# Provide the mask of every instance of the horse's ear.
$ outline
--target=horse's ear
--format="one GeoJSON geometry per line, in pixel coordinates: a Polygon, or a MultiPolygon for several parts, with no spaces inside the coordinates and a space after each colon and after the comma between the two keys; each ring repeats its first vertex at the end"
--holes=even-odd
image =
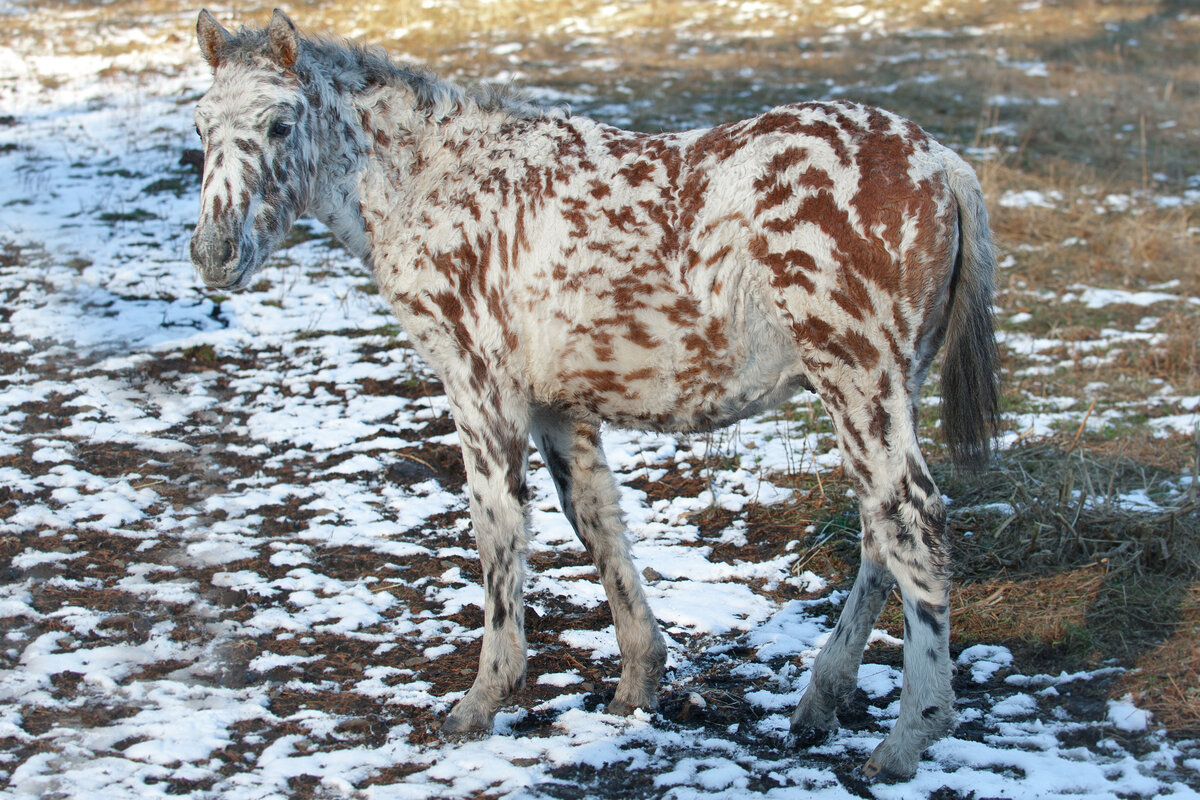
{"type": "Polygon", "coordinates": [[[279,64],[287,69],[293,68],[298,58],[300,47],[298,30],[290,18],[282,10],[275,8],[268,29],[268,36],[272,53],[279,64]]]}
{"type": "Polygon", "coordinates": [[[232,41],[232,36],[206,9],[202,9],[199,14],[197,22],[197,39],[203,56],[209,65],[214,69],[219,65],[225,46],[232,41]]]}

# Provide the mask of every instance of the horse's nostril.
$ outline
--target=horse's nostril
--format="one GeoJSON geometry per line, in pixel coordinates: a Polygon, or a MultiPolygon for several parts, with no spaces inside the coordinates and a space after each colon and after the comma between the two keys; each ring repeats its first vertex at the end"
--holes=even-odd
{"type": "Polygon", "coordinates": [[[193,262],[202,273],[216,272],[232,269],[238,255],[238,247],[235,239],[215,231],[204,231],[192,238],[190,252],[193,262]]]}

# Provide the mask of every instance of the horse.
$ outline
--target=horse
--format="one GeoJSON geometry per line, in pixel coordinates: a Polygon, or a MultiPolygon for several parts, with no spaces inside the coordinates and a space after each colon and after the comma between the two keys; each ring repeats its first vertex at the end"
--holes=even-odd
{"type": "Polygon", "coordinates": [[[888,593],[898,583],[904,611],[903,683],[898,721],[862,768],[868,778],[912,777],[924,748],[948,732],[954,721],[948,610],[950,575],[945,504],[918,447],[918,392],[943,341],[941,422],[953,461],[972,467],[986,463],[998,408],[992,299],[995,258],[982,191],[972,168],[910,120],[854,102],[801,102],[707,129],[650,134],[626,131],[559,109],[542,109],[495,88],[463,89],[418,66],[396,64],[380,49],[303,33],[278,9],[266,27],[229,32],[205,9],[197,20],[198,47],[213,72],[213,85],[197,104],[195,122],[205,153],[199,219],[190,243],[191,260],[206,285],[226,291],[246,286],[301,213],[313,214],[368,266],[412,345],[442,380],[461,443],[472,524],[486,591],[478,675],[441,725],[449,737],[487,733],[498,709],[524,687],[527,660],[522,592],[527,536],[527,462],[531,437],[553,479],[562,509],[594,563],[611,609],[623,667],[608,713],[656,710],[667,650],[630,556],[616,485],[601,448],[601,424],[675,432],[711,430],[775,406],[804,389],[815,391],[833,422],[841,458],[861,502],[861,566],[837,623],[818,656],[789,728],[801,747],[825,740],[839,727],[837,708],[852,696],[865,643],[888,593]]]}

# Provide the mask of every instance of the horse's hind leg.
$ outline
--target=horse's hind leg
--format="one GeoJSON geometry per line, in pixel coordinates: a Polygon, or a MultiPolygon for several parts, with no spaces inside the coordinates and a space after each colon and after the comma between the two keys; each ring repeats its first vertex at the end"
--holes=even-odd
{"type": "Polygon", "coordinates": [[[889,470],[890,490],[872,497],[874,507],[870,514],[880,521],[877,544],[901,590],[904,616],[903,682],[899,718],[891,733],[876,749],[863,768],[868,777],[906,778],[914,774],[921,751],[952,729],[954,720],[951,662],[949,658],[949,560],[944,503],[918,450],[914,431],[907,456],[889,470]]]}
{"type": "Polygon", "coordinates": [[[835,424],[844,464],[855,481],[861,500],[863,531],[861,571],[829,643],[818,656],[808,688],[792,719],[792,728],[803,742],[837,727],[835,708],[852,693],[865,642],[894,578],[901,590],[905,617],[904,673],[899,720],[863,768],[866,775],[896,778],[912,776],[922,750],[946,733],[953,721],[948,611],[949,577],[944,505],[919,451],[910,397],[892,387],[905,385],[899,380],[880,380],[878,392],[866,392],[844,385],[827,384],[822,396],[835,424]]]}
{"type": "Polygon", "coordinates": [[[597,425],[569,419],[550,409],[543,409],[534,414],[532,434],[556,486],[562,508],[594,562],[609,602],[622,659],[622,672],[615,696],[607,709],[612,713],[627,714],[638,708],[652,710],[658,707],[657,688],[665,666],[666,650],[661,633],[645,599],[640,579],[631,558],[618,503],[618,490],[603,455],[597,425]]]}
{"type": "Polygon", "coordinates": [[[869,552],[865,535],[860,569],[835,628],[814,663],[808,688],[791,718],[791,731],[797,743],[803,746],[814,745],[825,739],[839,727],[837,709],[848,701],[856,688],[858,672],[866,642],[894,581],[875,552],[869,552]]]}

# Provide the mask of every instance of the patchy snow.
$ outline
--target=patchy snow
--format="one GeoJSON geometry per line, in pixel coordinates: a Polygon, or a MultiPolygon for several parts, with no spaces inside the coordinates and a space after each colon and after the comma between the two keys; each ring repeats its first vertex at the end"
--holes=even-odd
{"type": "Polygon", "coordinates": [[[1118,729],[1127,732],[1137,732],[1146,730],[1152,718],[1150,712],[1137,708],[1133,701],[1132,696],[1128,694],[1119,699],[1109,699],[1108,704],[1108,719],[1118,729]]]}
{"type": "MultiPolygon", "coordinates": [[[[1139,306],[1148,306],[1165,302],[1180,302],[1180,294],[1156,291],[1132,291],[1117,289],[1106,289],[1077,285],[1071,287],[1072,291],[1063,295],[1062,302],[1078,301],[1090,308],[1101,308],[1116,304],[1127,304],[1139,306]]],[[[1200,298],[1186,298],[1187,302],[1200,306],[1200,298]]]]}
{"type": "Polygon", "coordinates": [[[1005,192],[997,202],[1001,207],[1014,209],[1037,208],[1054,209],[1063,199],[1062,193],[1055,190],[1043,191],[1029,189],[1031,190],[1010,190],[1005,192]]]}
{"type": "MultiPolygon", "coordinates": [[[[902,673],[885,663],[900,641],[876,630],[858,682],[869,702],[866,719],[806,753],[787,744],[788,719],[845,596],[805,566],[788,536],[759,550],[748,521],[793,497],[783,478],[828,473],[841,465],[830,436],[769,414],[707,438],[608,431],[605,450],[619,480],[638,569],[655,571],[646,591],[670,641],[663,713],[619,718],[603,710],[616,677],[618,648],[594,569],[560,513],[549,475],[540,467],[531,475],[530,686],[497,720],[494,736],[462,743],[438,740],[435,724],[468,686],[482,629],[480,570],[455,469],[456,440],[444,397],[369,287],[369,276],[312,223],[307,236],[272,260],[254,289],[227,298],[201,289],[185,256],[199,180],[178,158],[191,145],[191,105],[208,81],[185,47],[169,46],[140,61],[160,72],[107,75],[104,59],[0,51],[6,110],[16,121],[0,131],[0,239],[6,247],[0,282],[9,314],[0,318],[0,478],[7,490],[0,539],[14,543],[0,597],[5,636],[0,663],[0,797],[214,797],[242,800],[309,794],[385,798],[486,796],[545,797],[578,787],[628,786],[633,796],[910,797],[945,791],[1002,797],[1194,797],[1200,758],[1159,731],[1127,698],[1090,712],[1059,703],[1055,693],[1112,680],[1119,671],[1034,675],[1003,646],[979,643],[958,653],[958,731],[933,747],[911,784],[867,786],[849,775],[895,722],[902,673]],[[1103,737],[1114,729],[1139,736],[1136,747],[1103,737]]],[[[1075,301],[1096,309],[1112,303],[1156,304],[1179,295],[1077,286],[1075,301]]],[[[1054,367],[1062,341],[1008,332],[1003,345],[1054,367]]],[[[846,27],[879,30],[888,15],[875,3],[837,9],[846,27]]],[[[1082,409],[1045,398],[1047,411],[1016,419],[1017,429],[1081,418],[1082,409]]],[[[1098,343],[1075,343],[1077,357],[1157,335],[1147,330],[1101,332],[1098,343]]],[[[1053,192],[1019,192],[1001,197],[1002,207],[1052,208],[1063,199],[1053,192]]],[[[1127,508],[1158,507],[1145,492],[1121,498],[1127,508]]],[[[1197,423],[1194,397],[1177,418],[1180,431],[1197,423]]],[[[1045,74],[1041,62],[1005,62],[1031,76],[1045,74]]],[[[491,52],[515,58],[521,46],[500,42],[491,52]]]]}
{"type": "Polygon", "coordinates": [[[994,677],[999,671],[1013,663],[1013,657],[1010,651],[1005,647],[993,645],[974,645],[963,650],[958,657],[958,664],[970,666],[970,675],[973,682],[978,683],[986,683],[994,677]]]}

